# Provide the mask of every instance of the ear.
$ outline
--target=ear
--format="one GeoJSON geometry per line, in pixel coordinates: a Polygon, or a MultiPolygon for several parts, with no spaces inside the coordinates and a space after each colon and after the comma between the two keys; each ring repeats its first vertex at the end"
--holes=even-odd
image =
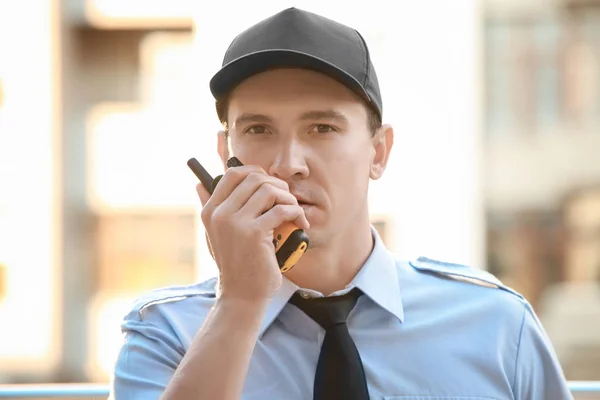
{"type": "Polygon", "coordinates": [[[217,150],[222,162],[225,171],[227,164],[227,160],[230,158],[228,134],[224,131],[219,131],[218,136],[217,146],[217,150]]]}
{"type": "Polygon", "coordinates": [[[386,167],[393,144],[394,136],[393,128],[389,125],[382,125],[372,137],[373,153],[373,157],[371,165],[370,178],[376,180],[382,176],[386,167]]]}

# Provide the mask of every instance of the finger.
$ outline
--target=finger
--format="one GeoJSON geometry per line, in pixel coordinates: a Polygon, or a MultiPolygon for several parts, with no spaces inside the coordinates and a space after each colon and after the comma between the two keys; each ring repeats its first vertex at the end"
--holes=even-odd
{"type": "Polygon", "coordinates": [[[302,229],[309,229],[309,224],[304,214],[304,210],[298,205],[279,204],[269,210],[257,219],[257,222],[261,231],[267,231],[275,229],[285,222],[290,221],[294,222],[296,226],[302,229]]]}
{"type": "Polygon", "coordinates": [[[253,219],[258,217],[278,204],[289,205],[298,205],[297,199],[287,190],[280,187],[276,186],[271,182],[264,182],[250,197],[237,213],[239,215],[250,215],[253,219]]]}
{"type": "Polygon", "coordinates": [[[293,221],[296,226],[301,229],[307,230],[310,228],[310,224],[305,214],[303,208],[300,216],[298,217],[293,221]]]}
{"type": "MultiPolygon", "coordinates": [[[[270,194],[274,196],[271,190],[278,190],[280,200],[286,204],[296,204],[297,202],[294,196],[290,194],[288,185],[286,182],[274,177],[260,173],[251,172],[246,177],[233,191],[227,199],[221,205],[222,209],[232,214],[241,210],[250,200],[256,193],[260,191],[261,195],[260,199],[267,199],[270,197],[264,195],[270,194]]],[[[277,203],[273,202],[267,205],[261,204],[256,204],[257,200],[254,200],[252,210],[262,209],[255,214],[251,214],[254,216],[267,210],[277,203]]]]}
{"type": "Polygon", "coordinates": [[[222,203],[227,199],[231,197],[232,192],[245,180],[248,175],[252,174],[260,176],[268,176],[266,172],[260,167],[252,165],[247,166],[242,166],[228,169],[223,175],[210,198],[210,206],[214,208],[222,203]]]}
{"type": "Polygon", "coordinates": [[[210,254],[214,261],[215,260],[216,260],[214,252],[208,235],[208,231],[205,231],[205,236],[206,244],[210,254]]]}
{"type": "Polygon", "coordinates": [[[258,175],[262,174],[266,174],[263,169],[257,166],[240,166],[242,167],[229,168],[221,178],[213,192],[207,196],[208,190],[201,185],[197,186],[197,191],[203,205],[202,215],[202,220],[206,223],[211,219],[214,212],[217,207],[230,196],[231,193],[237,186],[241,182],[246,178],[248,174],[253,172],[258,175]]]}

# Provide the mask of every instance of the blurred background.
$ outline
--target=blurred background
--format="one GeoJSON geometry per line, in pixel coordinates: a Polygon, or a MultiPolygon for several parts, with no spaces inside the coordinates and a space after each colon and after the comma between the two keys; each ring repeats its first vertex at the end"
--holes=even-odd
{"type": "Polygon", "coordinates": [[[568,380],[600,380],[600,0],[434,0],[370,1],[367,6],[308,1],[224,1],[209,5],[190,0],[54,0],[20,1],[0,0],[0,383],[107,382],[121,341],[119,323],[136,297],[157,287],[192,283],[214,275],[215,268],[206,248],[195,190],[196,179],[185,164],[190,157],[196,157],[215,174],[222,170],[216,151],[216,132],[220,129],[208,85],[233,37],[246,27],[291,5],[307,9],[356,27],[366,38],[382,86],[385,122],[392,123],[397,134],[388,170],[382,180],[374,182],[369,193],[373,222],[392,252],[406,259],[422,255],[486,269],[523,294],[535,308],[557,352],[568,380]]]}

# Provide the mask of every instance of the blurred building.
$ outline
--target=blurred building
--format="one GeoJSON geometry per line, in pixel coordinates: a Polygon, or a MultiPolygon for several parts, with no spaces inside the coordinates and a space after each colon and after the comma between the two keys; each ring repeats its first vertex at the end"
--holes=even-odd
{"type": "MultiPolygon", "coordinates": [[[[222,32],[230,25],[268,13],[251,9],[223,17],[223,21],[206,21],[194,1],[55,0],[41,3],[36,15],[22,3],[0,4],[0,71],[0,141],[0,321],[12,321],[10,329],[0,329],[0,382],[36,381],[106,381],[121,339],[117,324],[135,297],[156,287],[194,282],[214,273],[199,225],[194,177],[184,164],[190,156],[198,157],[210,170],[219,171],[212,134],[219,128],[206,83],[232,36],[222,32]],[[30,21],[19,48],[10,39],[26,20],[30,21]]],[[[549,334],[559,345],[569,379],[600,379],[599,344],[593,335],[564,338],[563,319],[579,311],[579,304],[587,303],[585,318],[598,318],[598,300],[593,294],[600,275],[599,215],[600,199],[595,188],[600,182],[600,2],[488,0],[469,13],[453,8],[435,13],[417,4],[406,16],[372,10],[373,17],[409,24],[425,45],[405,36],[386,40],[380,24],[363,28],[377,62],[388,109],[399,111],[398,148],[386,182],[374,184],[372,196],[373,222],[392,250],[403,255],[429,249],[455,261],[468,261],[489,270],[527,296],[551,327],[549,334]],[[570,290],[564,283],[582,283],[590,296],[571,300],[572,308],[557,308],[570,290]],[[471,82],[480,78],[483,89],[482,105],[471,82]],[[413,73],[425,68],[430,76],[414,84],[413,73]],[[390,195],[395,179],[402,180],[401,194],[390,195]],[[438,29],[447,31],[452,42],[440,42],[438,29]],[[419,56],[413,60],[403,57],[406,50],[419,56]],[[463,40],[459,28],[464,29],[472,43],[463,40]]],[[[364,16],[343,15],[359,24],[364,16]]],[[[332,7],[332,16],[345,13],[332,7]]]]}
{"type": "Polygon", "coordinates": [[[488,269],[525,295],[536,308],[561,358],[565,372],[571,379],[600,379],[600,179],[600,1],[566,1],[491,1],[487,2],[485,45],[485,159],[486,177],[485,182],[488,243],[488,269]]]}
{"type": "Polygon", "coordinates": [[[3,2],[0,11],[0,76],[5,92],[6,118],[0,124],[0,308],[1,321],[10,321],[0,332],[0,382],[106,380],[117,347],[122,340],[117,329],[113,329],[137,295],[159,286],[192,282],[197,279],[197,241],[193,180],[173,169],[185,170],[191,135],[190,111],[194,104],[192,41],[193,11],[191,0],[162,2],[64,1],[35,2],[37,7],[3,2]]]}

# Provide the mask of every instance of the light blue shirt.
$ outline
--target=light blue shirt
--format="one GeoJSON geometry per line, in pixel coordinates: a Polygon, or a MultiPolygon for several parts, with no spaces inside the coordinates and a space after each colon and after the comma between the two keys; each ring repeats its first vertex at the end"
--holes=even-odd
{"type": "MultiPolygon", "coordinates": [[[[572,398],[553,349],[529,303],[522,297],[485,271],[423,258],[408,262],[396,260],[386,249],[374,228],[375,249],[349,286],[336,294],[345,293],[356,286],[363,292],[348,320],[349,329],[362,358],[371,399],[436,400],[460,399],[479,400],[559,400],[572,398]]],[[[141,297],[124,320],[122,327],[125,337],[115,368],[112,393],[117,400],[159,399],[215,301],[215,278],[198,284],[157,290],[141,297]]],[[[244,400],[312,399],[313,382],[320,348],[325,332],[319,325],[288,301],[295,291],[316,297],[322,294],[301,288],[284,278],[282,286],[269,305],[252,358],[242,396],[244,400]]]]}

